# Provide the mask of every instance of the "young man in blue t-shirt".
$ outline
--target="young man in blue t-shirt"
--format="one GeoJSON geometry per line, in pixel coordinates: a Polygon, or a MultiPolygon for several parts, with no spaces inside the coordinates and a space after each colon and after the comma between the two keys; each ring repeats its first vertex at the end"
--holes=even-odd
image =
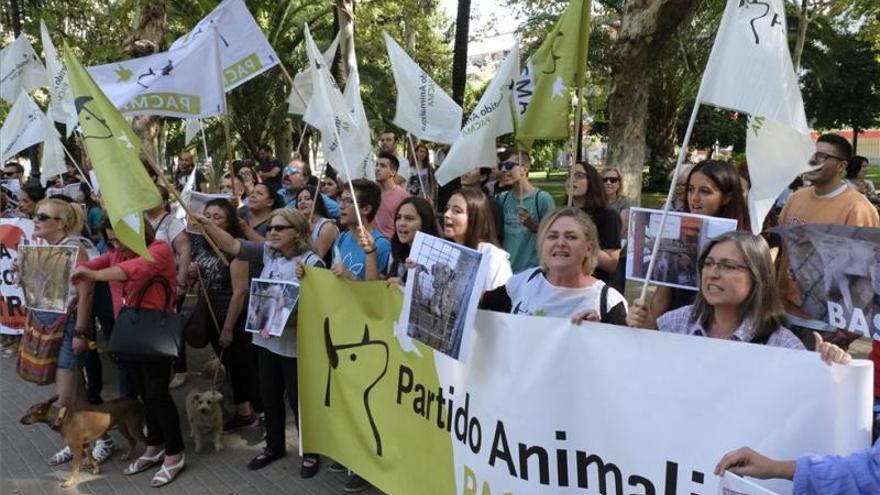
{"type": "Polygon", "coordinates": [[[386,272],[391,250],[390,242],[372,225],[381,203],[381,189],[377,184],[365,179],[354,179],[351,184],[357,195],[357,200],[364,231],[360,230],[351,193],[351,188],[346,187],[340,197],[340,224],[344,232],[338,236],[334,246],[340,259],[334,259],[333,271],[340,275],[344,269],[353,279],[366,280],[378,280],[380,274],[386,272]]]}

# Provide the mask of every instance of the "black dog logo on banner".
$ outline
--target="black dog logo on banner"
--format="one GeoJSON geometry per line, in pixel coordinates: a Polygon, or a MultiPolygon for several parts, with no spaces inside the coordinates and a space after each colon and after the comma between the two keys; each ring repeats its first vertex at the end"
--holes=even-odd
{"type": "Polygon", "coordinates": [[[324,401],[326,407],[331,407],[331,381],[334,374],[352,384],[358,389],[363,389],[363,402],[365,413],[376,442],[376,454],[382,457],[382,446],[381,437],[371,410],[369,400],[369,395],[371,391],[387,373],[389,358],[389,347],[384,341],[371,340],[369,333],[369,328],[365,325],[363,337],[360,342],[345,344],[334,344],[332,340],[329,318],[325,318],[324,327],[325,346],[329,362],[324,401]]]}

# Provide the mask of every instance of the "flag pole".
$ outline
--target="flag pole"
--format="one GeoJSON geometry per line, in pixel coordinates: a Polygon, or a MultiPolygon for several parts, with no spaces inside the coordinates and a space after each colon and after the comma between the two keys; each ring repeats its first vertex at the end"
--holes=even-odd
{"type": "Polygon", "coordinates": [[[701,84],[683,140],[679,153],[676,165],[672,176],[671,183],[666,202],[664,205],[657,233],[656,234],[648,266],[640,294],[640,298],[643,302],[646,296],[647,290],[653,270],[658,251],[674,196],[675,187],[683,163],[687,153],[689,142],[698,113],[701,104],[702,84],[701,84]]]}
{"type": "Polygon", "coordinates": [[[88,179],[88,175],[84,173],[82,168],[79,165],[75,159],[63,143],[61,143],[62,148],[67,156],[71,161],[77,170],[82,176],[90,191],[94,192],[94,190],[88,179]]]}
{"type": "Polygon", "coordinates": [[[417,177],[422,195],[427,201],[428,199],[427,192],[423,181],[421,175],[421,169],[416,153],[413,140],[410,133],[407,131],[407,138],[410,145],[410,148],[417,172],[417,177]]]}
{"type": "MultiPolygon", "coordinates": [[[[352,197],[353,204],[358,224],[362,230],[364,227],[363,222],[359,210],[357,195],[352,183],[353,178],[351,174],[349,166],[345,155],[340,146],[340,155],[348,180],[348,184],[352,197]]],[[[335,130],[333,131],[337,144],[341,144],[341,139],[337,128],[334,124],[333,129],[335,130]]],[[[322,140],[326,137],[322,136],[322,140]]]]}
{"type": "Polygon", "coordinates": [[[581,87],[576,90],[577,96],[577,102],[575,116],[575,139],[572,151],[572,163],[583,160],[582,139],[583,141],[583,87],[581,87]]]}

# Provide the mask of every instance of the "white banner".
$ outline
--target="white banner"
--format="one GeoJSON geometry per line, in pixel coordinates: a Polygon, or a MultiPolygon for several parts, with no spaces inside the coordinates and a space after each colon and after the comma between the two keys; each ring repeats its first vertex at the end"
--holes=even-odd
{"type": "Polygon", "coordinates": [[[42,19],[40,23],[41,35],[49,78],[49,92],[51,97],[49,114],[54,121],[64,123],[66,127],[66,136],[70,136],[78,124],[77,114],[67,75],[66,68],[59,58],[45,23],[42,19]]]}
{"type": "Polygon", "coordinates": [[[217,28],[220,41],[220,53],[226,91],[232,90],[279,63],[279,58],[242,0],[225,0],[206,16],[186,35],[176,40],[171,46],[171,50],[182,48],[197,40],[202,36],[210,33],[212,27],[217,28]]]}
{"type": "Polygon", "coordinates": [[[27,219],[5,218],[0,220],[0,274],[0,295],[2,299],[0,303],[0,334],[20,335],[26,324],[26,309],[24,305],[24,294],[21,286],[13,283],[12,265],[17,261],[19,246],[33,244],[34,221],[27,219]]]}
{"type": "Polygon", "coordinates": [[[25,35],[21,34],[15,40],[0,51],[0,98],[13,105],[21,91],[28,92],[40,87],[48,85],[48,77],[45,68],[25,35]]]}
{"type": "Polygon", "coordinates": [[[444,185],[454,179],[478,167],[495,167],[497,162],[497,154],[496,137],[513,132],[513,111],[511,97],[511,84],[519,72],[519,46],[515,43],[507,56],[498,69],[494,78],[484,92],[479,102],[456,138],[442,164],[435,175],[439,184],[444,185]]]}
{"type": "Polygon", "coordinates": [[[396,110],[393,124],[424,140],[442,143],[451,143],[455,141],[462,122],[462,109],[384,30],[383,35],[385,40],[397,91],[396,110]]]}
{"type": "Polygon", "coordinates": [[[89,73],[111,102],[125,115],[159,115],[184,118],[203,118],[225,113],[224,91],[219,49],[219,36],[211,36],[212,31],[179,49],[138,58],[88,68],[89,73]]]}
{"type": "Polygon", "coordinates": [[[10,111],[0,130],[0,162],[4,162],[26,148],[50,138],[56,138],[60,137],[51,122],[26,92],[21,91],[10,111]]]}
{"type": "Polygon", "coordinates": [[[762,230],[763,221],[777,197],[796,176],[808,169],[807,164],[814,147],[808,129],[800,90],[789,52],[783,0],[768,0],[764,2],[728,0],[727,4],[702,81],[700,102],[751,114],[746,151],[752,187],[748,198],[752,230],[755,234],[762,230]]]}

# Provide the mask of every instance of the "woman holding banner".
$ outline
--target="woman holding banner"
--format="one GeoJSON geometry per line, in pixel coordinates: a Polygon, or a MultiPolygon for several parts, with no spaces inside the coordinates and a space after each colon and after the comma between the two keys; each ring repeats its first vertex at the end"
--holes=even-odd
{"type": "MultiPolygon", "coordinates": [[[[311,250],[311,228],[305,216],[293,209],[283,208],[272,211],[267,219],[266,238],[265,242],[252,242],[237,239],[202,215],[195,215],[194,220],[200,223],[222,251],[234,255],[238,259],[256,263],[263,262],[263,268],[259,278],[298,282],[297,264],[324,267],[323,263],[319,256],[311,250]]],[[[285,431],[286,415],[284,396],[286,391],[289,406],[296,413],[298,409],[296,327],[297,320],[295,314],[291,314],[280,337],[271,336],[268,329],[261,329],[260,335],[253,338],[253,345],[258,347],[258,374],[265,413],[266,433],[266,445],[263,451],[249,462],[248,469],[258,470],[286,455],[285,431]]],[[[318,454],[303,454],[300,474],[304,478],[310,478],[317,473],[319,466],[318,454]]]]}
{"type": "MultiPolygon", "coordinates": [[[[706,160],[693,167],[687,175],[686,188],[686,201],[683,212],[737,220],[737,230],[749,231],[750,227],[747,205],[743,195],[739,172],[733,164],[725,161],[706,160]]],[[[692,291],[660,286],[656,290],[650,302],[650,312],[649,317],[655,320],[664,313],[692,303],[696,294],[692,291]]]]}
{"type": "Polygon", "coordinates": [[[452,194],[449,200],[442,220],[443,236],[447,239],[470,248],[481,251],[488,259],[489,268],[484,291],[488,291],[504,285],[512,275],[512,271],[509,259],[509,254],[498,246],[498,241],[488,197],[478,188],[465,187],[452,194]]]}
{"type": "MultiPolygon", "coordinates": [[[[791,331],[785,328],[786,318],[780,295],[775,282],[775,272],[768,245],[762,237],[741,231],[724,233],[710,241],[699,258],[700,289],[693,304],[665,313],[651,325],[648,309],[641,300],[636,300],[630,308],[625,322],[631,327],[656,329],[665,332],[716,338],[803,350],[805,346],[791,331]]],[[[825,342],[816,333],[817,349],[825,362],[847,363],[852,357],[835,345],[825,342]]]]}
{"type": "Polygon", "coordinates": [[[586,320],[624,325],[628,308],[624,298],[620,293],[592,275],[598,262],[600,247],[596,226],[590,218],[579,208],[569,207],[556,210],[543,220],[539,226],[537,243],[541,267],[527,270],[511,277],[506,284],[484,294],[480,308],[510,313],[571,318],[576,324],[586,320]]]}
{"type": "MultiPolygon", "coordinates": [[[[224,431],[259,426],[257,412],[262,412],[262,403],[259,391],[251,334],[245,331],[245,321],[250,279],[249,274],[249,264],[245,261],[227,258],[228,265],[224,263],[201,235],[192,235],[193,263],[189,268],[190,279],[204,285],[202,290],[197,289],[198,299],[189,324],[203,327],[195,331],[205,332],[216,354],[221,357],[230,378],[236,412],[224,425],[224,431]],[[214,317],[221,328],[215,328],[214,317]]],[[[204,216],[215,225],[237,239],[243,237],[234,206],[225,199],[217,198],[209,201],[204,208],[204,216]]]]}

